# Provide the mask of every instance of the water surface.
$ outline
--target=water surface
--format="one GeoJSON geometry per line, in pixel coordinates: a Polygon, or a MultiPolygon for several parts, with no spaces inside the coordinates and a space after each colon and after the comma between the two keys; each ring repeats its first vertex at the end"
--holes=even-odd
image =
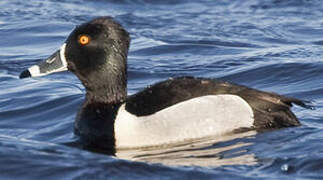
{"type": "Polygon", "coordinates": [[[110,0],[35,0],[31,1],[15,0],[5,0],[0,2],[0,157],[0,179],[140,179],[245,179],[318,179],[323,178],[322,112],[323,78],[323,1],[315,0],[230,0],[199,0],[191,1],[177,0],[173,1],[131,0],[118,1],[110,0]],[[216,77],[260,89],[312,101],[316,108],[312,110],[293,107],[303,126],[259,133],[253,132],[214,138],[208,138],[152,149],[123,150],[116,153],[119,158],[87,151],[78,147],[73,132],[73,123],[75,115],[83,100],[85,91],[78,79],[71,73],[67,72],[31,79],[17,79],[21,71],[45,58],[58,49],[75,26],[98,16],[113,16],[130,32],[132,40],[129,55],[129,72],[128,93],[132,94],[153,83],[175,76],[189,75],[212,78],[216,77]]]}

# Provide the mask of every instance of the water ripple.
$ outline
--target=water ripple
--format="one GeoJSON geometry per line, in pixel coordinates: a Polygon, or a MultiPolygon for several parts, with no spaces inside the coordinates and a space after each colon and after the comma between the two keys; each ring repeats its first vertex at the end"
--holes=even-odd
{"type": "Polygon", "coordinates": [[[203,0],[193,1],[147,0],[98,0],[39,0],[31,1],[14,0],[0,2],[0,88],[0,165],[0,179],[130,179],[302,179],[322,179],[322,154],[323,80],[322,52],[323,38],[323,2],[319,0],[245,0],[219,1],[203,0]],[[132,40],[129,55],[129,95],[134,93],[153,83],[175,76],[190,75],[222,79],[264,90],[271,91],[311,101],[316,110],[293,107],[303,126],[259,133],[233,135],[221,139],[211,138],[155,149],[122,150],[114,157],[83,150],[73,132],[73,121],[84,98],[85,91],[79,80],[70,73],[63,73],[32,79],[18,79],[19,73],[24,69],[42,60],[60,47],[74,26],[95,17],[107,15],[115,17],[130,33],[132,40]]]}

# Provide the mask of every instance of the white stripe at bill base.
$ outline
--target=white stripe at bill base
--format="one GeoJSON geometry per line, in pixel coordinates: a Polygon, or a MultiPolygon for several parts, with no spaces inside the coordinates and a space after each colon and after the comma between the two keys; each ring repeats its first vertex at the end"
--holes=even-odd
{"type": "Polygon", "coordinates": [[[29,68],[28,69],[28,70],[31,75],[31,77],[37,77],[42,76],[56,72],[59,72],[68,70],[67,67],[67,62],[65,57],[65,53],[66,43],[65,43],[61,46],[60,51],[60,58],[62,65],[61,67],[57,69],[52,69],[54,70],[43,73],[40,73],[40,67],[38,65],[34,65],[29,68]]]}
{"type": "Polygon", "coordinates": [[[63,67],[65,67],[67,71],[67,62],[65,56],[66,43],[65,43],[61,46],[60,51],[60,57],[63,67]]]}

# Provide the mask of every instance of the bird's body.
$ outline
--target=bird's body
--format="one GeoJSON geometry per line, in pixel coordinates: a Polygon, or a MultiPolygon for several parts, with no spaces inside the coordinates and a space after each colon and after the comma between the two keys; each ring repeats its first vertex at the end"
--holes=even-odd
{"type": "Polygon", "coordinates": [[[100,17],[78,26],[70,35],[61,49],[44,62],[30,68],[22,73],[20,77],[39,76],[67,69],[71,71],[80,79],[86,90],[86,98],[77,116],[75,123],[75,133],[79,136],[85,146],[104,149],[115,148],[153,146],[208,136],[221,135],[241,129],[256,129],[277,128],[301,125],[290,109],[293,103],[304,106],[303,102],[297,99],[261,91],[220,80],[204,78],[184,77],[172,78],[150,86],[134,95],[127,96],[127,57],[130,40],[128,33],[122,26],[109,17],[100,17]]]}

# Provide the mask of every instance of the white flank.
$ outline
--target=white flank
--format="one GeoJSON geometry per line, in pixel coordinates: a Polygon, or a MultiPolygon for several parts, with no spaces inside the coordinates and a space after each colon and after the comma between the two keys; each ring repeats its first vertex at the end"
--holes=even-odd
{"type": "Polygon", "coordinates": [[[238,96],[232,95],[209,95],[188,100],[174,105],[164,109],[154,114],[147,116],[142,116],[138,117],[127,112],[124,104],[120,108],[115,123],[115,130],[116,148],[127,148],[162,145],[192,139],[225,134],[242,127],[249,127],[253,126],[254,120],[253,112],[248,103],[238,96]]]}

